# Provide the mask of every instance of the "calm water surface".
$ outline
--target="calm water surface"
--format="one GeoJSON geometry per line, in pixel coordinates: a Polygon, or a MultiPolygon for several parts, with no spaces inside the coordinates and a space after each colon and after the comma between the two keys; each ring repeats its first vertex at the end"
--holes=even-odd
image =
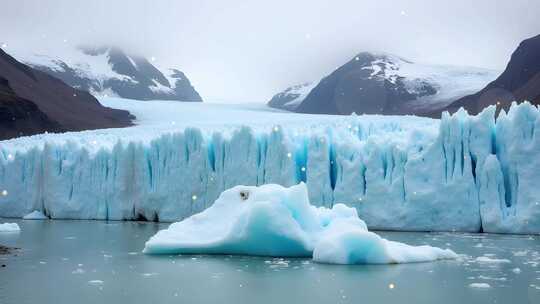
{"type": "Polygon", "coordinates": [[[141,254],[145,240],[167,224],[123,222],[60,221],[6,221],[19,223],[22,230],[19,234],[0,233],[0,244],[22,248],[16,255],[0,256],[0,263],[7,266],[0,268],[0,304],[47,303],[235,303],[384,303],[540,303],[540,236],[523,236],[434,233],[380,233],[387,238],[417,245],[426,244],[450,248],[463,256],[459,260],[428,263],[395,265],[347,266],[325,265],[313,263],[308,259],[277,259],[261,257],[226,256],[148,256],[141,254]],[[490,288],[471,287],[476,283],[488,283],[490,288]]]}

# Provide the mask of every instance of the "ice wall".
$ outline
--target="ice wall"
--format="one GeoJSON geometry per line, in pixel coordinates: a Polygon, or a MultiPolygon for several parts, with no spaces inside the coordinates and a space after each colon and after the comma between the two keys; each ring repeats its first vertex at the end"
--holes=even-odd
{"type": "Polygon", "coordinates": [[[135,138],[113,141],[96,150],[68,140],[35,140],[23,150],[11,141],[0,143],[0,217],[21,217],[35,210],[41,211],[52,218],[175,221],[185,218],[208,207],[222,191],[236,185],[260,185],[274,182],[288,187],[301,181],[308,183],[310,202],[327,207],[339,202],[355,207],[371,229],[423,231],[482,231],[508,233],[540,233],[540,113],[538,108],[525,103],[513,106],[508,113],[502,112],[495,121],[495,108],[491,107],[474,117],[461,111],[451,116],[446,114],[440,120],[404,129],[415,118],[362,116],[343,118],[344,123],[327,123],[317,128],[290,128],[285,124],[263,131],[248,127],[239,127],[232,132],[208,131],[192,128],[168,134],[157,134],[151,142],[139,141],[135,138]]]}

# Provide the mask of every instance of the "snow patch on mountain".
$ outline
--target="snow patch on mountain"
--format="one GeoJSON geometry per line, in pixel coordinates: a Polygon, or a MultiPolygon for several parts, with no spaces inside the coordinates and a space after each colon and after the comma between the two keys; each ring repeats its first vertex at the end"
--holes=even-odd
{"type": "Polygon", "coordinates": [[[176,69],[168,69],[158,68],[143,57],[129,54],[117,48],[109,47],[80,47],[78,48],[67,48],[53,55],[33,53],[23,50],[14,52],[14,56],[24,63],[62,80],[69,85],[78,89],[85,90],[97,96],[115,96],[143,100],[152,100],[159,99],[185,101],[203,101],[184,74],[176,69]]]}
{"type": "Polygon", "coordinates": [[[456,100],[479,89],[497,77],[500,72],[492,70],[472,67],[465,67],[416,63],[391,54],[371,52],[362,52],[310,87],[300,86],[308,91],[301,94],[294,94],[297,87],[290,88],[274,96],[268,104],[272,107],[304,113],[321,114],[350,114],[354,112],[364,114],[407,115],[413,114],[422,115],[435,112],[456,100]],[[286,104],[292,101],[292,107],[286,104]]]}
{"type": "MultiPolygon", "coordinates": [[[[123,81],[136,82],[135,80],[128,76],[120,74],[114,71],[109,63],[109,58],[106,52],[95,54],[89,54],[78,49],[71,49],[65,51],[62,55],[62,59],[43,54],[18,52],[14,54],[18,60],[33,67],[46,67],[58,72],[68,72],[68,69],[72,69],[79,77],[83,78],[94,79],[98,81],[99,87],[103,88],[104,81],[113,78],[123,81]]],[[[100,93],[98,90],[96,93],[100,93]]]]}
{"type": "Polygon", "coordinates": [[[314,81],[312,82],[308,82],[290,87],[279,93],[275,95],[269,103],[269,106],[276,108],[293,111],[306,97],[311,91],[318,83],[318,81],[314,81]]]}
{"type": "Polygon", "coordinates": [[[411,105],[418,108],[424,108],[428,102],[430,107],[443,107],[463,96],[473,93],[495,79],[500,73],[500,71],[474,67],[443,65],[435,65],[416,63],[391,54],[375,53],[378,58],[369,65],[362,68],[371,71],[370,77],[376,79],[385,80],[393,84],[402,81],[406,89],[410,94],[419,95],[427,85],[431,86],[436,89],[436,93],[410,102],[411,105]]]}

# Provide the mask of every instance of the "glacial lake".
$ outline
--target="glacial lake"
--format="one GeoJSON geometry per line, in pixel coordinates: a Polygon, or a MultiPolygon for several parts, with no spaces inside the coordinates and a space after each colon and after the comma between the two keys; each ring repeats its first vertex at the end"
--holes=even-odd
{"type": "Polygon", "coordinates": [[[141,253],[145,241],[160,229],[166,228],[169,224],[129,222],[74,221],[26,221],[5,219],[0,222],[17,222],[21,228],[21,233],[0,233],[0,244],[21,248],[15,254],[0,256],[0,286],[0,304],[121,303],[235,303],[438,303],[540,303],[540,236],[439,233],[378,232],[388,239],[417,245],[428,244],[452,249],[463,256],[458,260],[396,265],[358,265],[344,266],[317,264],[308,259],[281,259],[265,257],[180,255],[176,256],[148,256],[141,253]]]}

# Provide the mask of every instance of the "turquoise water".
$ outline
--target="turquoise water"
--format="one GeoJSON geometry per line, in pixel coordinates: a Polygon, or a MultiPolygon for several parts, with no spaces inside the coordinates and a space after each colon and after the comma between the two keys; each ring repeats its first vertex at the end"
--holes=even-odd
{"type": "Polygon", "coordinates": [[[41,303],[235,303],[386,303],[540,303],[540,236],[533,236],[431,233],[385,232],[379,233],[389,239],[417,245],[426,244],[450,248],[463,256],[459,260],[417,264],[344,266],[315,264],[308,259],[276,259],[264,257],[224,256],[146,256],[141,253],[145,240],[167,224],[124,222],[63,221],[23,221],[1,220],[20,224],[22,231],[17,234],[0,233],[0,244],[22,248],[16,255],[0,256],[0,264],[6,264],[0,270],[0,304],[41,303]],[[488,283],[490,288],[470,287],[475,283],[488,283]]]}

